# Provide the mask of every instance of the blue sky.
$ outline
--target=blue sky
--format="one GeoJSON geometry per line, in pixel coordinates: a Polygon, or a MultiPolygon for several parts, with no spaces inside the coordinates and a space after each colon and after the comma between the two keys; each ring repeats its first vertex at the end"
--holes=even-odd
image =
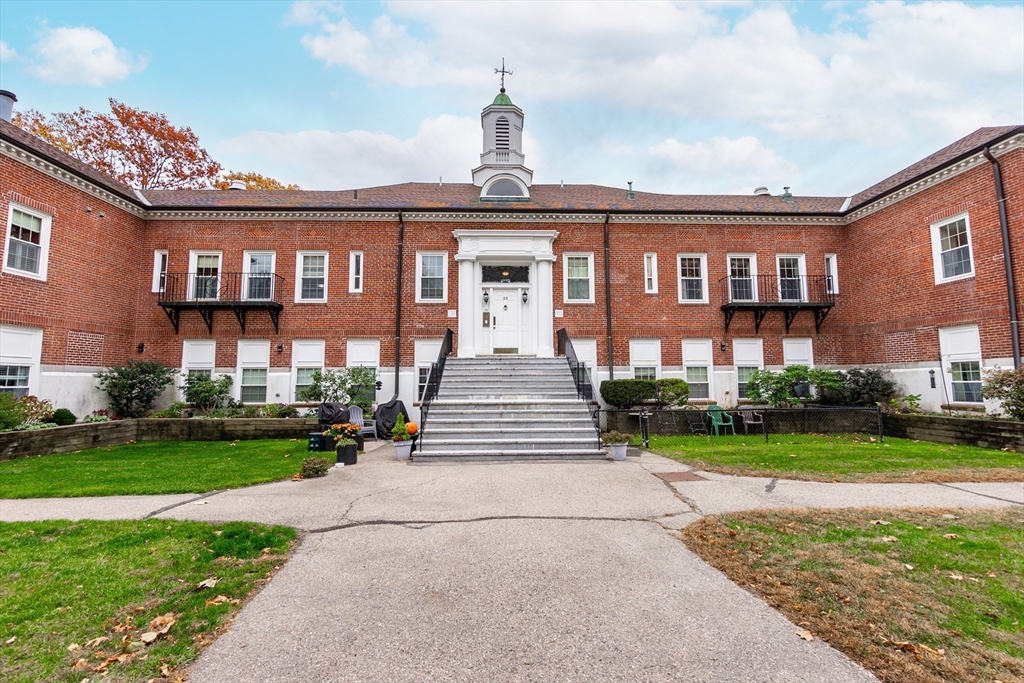
{"type": "Polygon", "coordinates": [[[190,126],[213,156],[232,170],[261,172],[310,189],[341,189],[416,180],[467,182],[480,152],[479,112],[498,91],[493,69],[506,58],[509,95],[526,113],[525,153],[538,183],[594,183],[670,193],[748,193],[762,183],[778,194],[786,184],[802,195],[850,195],[981,126],[1024,123],[1024,2],[957,3],[903,2],[468,3],[208,2],[60,2],[0,0],[0,87],[17,93],[19,107],[48,112],[106,108],[107,97],[166,114],[175,125],[190,126]]]}

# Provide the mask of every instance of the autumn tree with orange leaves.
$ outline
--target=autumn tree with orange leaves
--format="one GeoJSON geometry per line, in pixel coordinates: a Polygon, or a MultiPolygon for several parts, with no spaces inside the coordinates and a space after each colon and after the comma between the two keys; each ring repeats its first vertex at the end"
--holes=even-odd
{"type": "Polygon", "coordinates": [[[299,189],[255,173],[232,173],[222,176],[222,167],[200,146],[198,138],[189,127],[180,128],[172,126],[165,115],[133,108],[110,97],[111,114],[93,112],[83,108],[71,113],[55,113],[48,117],[35,110],[15,113],[12,123],[40,137],[51,145],[127,185],[140,189],[197,189],[214,186],[224,189],[232,179],[244,179],[250,189],[299,189]]]}

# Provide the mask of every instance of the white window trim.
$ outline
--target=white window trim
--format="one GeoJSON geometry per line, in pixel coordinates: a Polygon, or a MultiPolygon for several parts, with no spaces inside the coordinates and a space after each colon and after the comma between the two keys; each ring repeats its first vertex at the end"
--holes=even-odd
{"type": "Polygon", "coordinates": [[[645,293],[650,294],[658,294],[658,278],[657,253],[650,252],[644,254],[644,281],[645,293]],[[650,264],[650,276],[651,282],[648,286],[648,264],[650,264]]]}
{"type": "Polygon", "coordinates": [[[242,287],[240,293],[242,299],[246,301],[248,293],[248,277],[251,273],[250,255],[259,254],[267,254],[271,255],[271,300],[275,299],[277,294],[274,290],[277,279],[272,276],[276,275],[276,251],[272,250],[258,250],[244,250],[243,255],[242,268],[243,278],[242,287]]]}
{"type": "Polygon", "coordinates": [[[166,278],[165,281],[165,287],[161,289],[160,282],[160,277],[162,273],[166,273],[168,271],[161,271],[161,262],[162,258],[166,258],[168,267],[169,267],[169,259],[168,250],[154,250],[154,257],[152,287],[151,291],[154,293],[161,293],[166,288],[166,278]]]}
{"type": "Polygon", "coordinates": [[[956,401],[953,383],[952,362],[977,362],[984,373],[985,366],[981,348],[980,327],[976,324],[940,328],[938,330],[939,344],[946,395],[942,399],[950,404],[975,406],[982,405],[982,403],[956,401]],[[954,350],[963,348],[962,343],[958,345],[960,335],[965,332],[973,332],[971,348],[967,350],[954,350]]]}
{"type": "Polygon", "coordinates": [[[563,252],[563,302],[566,304],[591,304],[595,303],[595,281],[594,258],[593,252],[563,252]],[[569,281],[568,272],[568,262],[569,258],[585,258],[588,260],[589,283],[589,295],[587,299],[569,299],[568,294],[568,285],[569,281]]]}
{"type": "Polygon", "coordinates": [[[299,368],[319,368],[321,371],[325,369],[326,353],[326,340],[314,339],[293,339],[291,345],[291,383],[290,390],[293,402],[299,402],[298,393],[296,390],[299,368]],[[304,346],[315,346],[319,347],[319,363],[313,363],[302,361],[297,357],[296,349],[304,346]]]}
{"type": "Polygon", "coordinates": [[[808,294],[806,262],[806,255],[802,253],[776,253],[776,264],[777,290],[776,295],[779,301],[783,301],[782,294],[781,258],[797,258],[799,262],[800,299],[788,299],[785,301],[797,301],[804,302],[808,301],[808,294]]]}
{"type": "MultiPolygon", "coordinates": [[[[750,301],[759,302],[758,272],[757,253],[727,253],[725,262],[727,278],[731,278],[731,258],[746,258],[750,259],[751,274],[752,280],[752,293],[753,297],[750,301]]],[[[731,302],[732,300],[731,279],[727,280],[729,287],[728,295],[731,302]]]]}
{"type": "Polygon", "coordinates": [[[807,367],[812,368],[814,367],[814,347],[813,338],[801,337],[784,337],[782,342],[783,358],[783,367],[787,367],[791,365],[801,365],[805,363],[791,362],[785,358],[786,340],[799,341],[806,341],[809,352],[809,362],[806,363],[807,367]]]}
{"type": "Polygon", "coordinates": [[[353,250],[348,254],[350,255],[349,264],[349,293],[362,293],[365,277],[365,261],[364,252],[360,250],[353,250]],[[358,287],[356,281],[356,264],[357,258],[359,263],[358,287]]]}
{"type": "Polygon", "coordinates": [[[833,253],[824,253],[825,275],[826,278],[825,287],[826,294],[839,294],[839,288],[838,267],[837,254],[833,253]],[[831,287],[828,286],[828,278],[831,277],[831,287]],[[829,264],[831,262],[831,271],[830,273],[829,264]]]}
{"type": "Polygon", "coordinates": [[[714,347],[713,340],[702,338],[683,338],[681,343],[683,379],[688,382],[687,375],[687,369],[691,367],[696,368],[707,368],[708,398],[698,398],[694,400],[707,401],[716,401],[714,370],[714,347]],[[687,345],[693,346],[699,344],[706,350],[707,359],[694,359],[688,358],[685,352],[687,345]]]}
{"type": "Polygon", "coordinates": [[[655,367],[655,372],[656,380],[662,378],[662,359],[661,340],[649,338],[637,338],[629,340],[630,356],[630,377],[635,378],[636,374],[635,369],[641,367],[655,367]],[[648,358],[640,358],[634,357],[641,354],[634,354],[634,346],[638,350],[646,348],[644,347],[656,348],[656,356],[648,358]]]}
{"type": "MultiPolygon", "coordinates": [[[[214,378],[216,367],[216,340],[182,340],[182,355],[181,368],[182,374],[188,375],[191,370],[209,370],[211,374],[211,378],[214,378]],[[201,362],[192,362],[188,359],[190,355],[189,350],[193,345],[204,347],[208,347],[212,349],[211,359],[209,363],[201,362]]],[[[180,378],[178,388],[180,400],[185,401],[184,386],[184,378],[180,378]]]]}
{"type": "Polygon", "coordinates": [[[707,262],[707,253],[677,253],[675,261],[677,274],[677,289],[678,303],[683,304],[695,304],[700,305],[709,303],[709,292],[707,262]],[[681,267],[680,258],[691,258],[699,257],[701,265],[702,295],[702,299],[698,300],[692,299],[684,299],[682,295],[683,289],[682,284],[681,267]]]}
{"type": "Polygon", "coordinates": [[[294,302],[298,304],[305,303],[324,303],[328,301],[329,267],[329,252],[324,250],[301,250],[296,252],[295,283],[294,302]],[[324,297],[319,299],[307,299],[301,297],[302,291],[303,256],[313,256],[324,256],[324,297]]]}
{"type": "Polygon", "coordinates": [[[5,233],[3,242],[4,246],[3,253],[0,257],[2,264],[0,271],[32,279],[43,281],[47,281],[48,256],[52,219],[50,215],[19,203],[10,201],[7,221],[4,227],[5,233]],[[8,267],[7,263],[11,238],[11,227],[14,209],[40,219],[40,237],[39,274],[8,267]]]}
{"type": "Polygon", "coordinates": [[[971,232],[970,220],[967,211],[944,219],[930,224],[930,230],[933,258],[933,265],[936,285],[975,277],[975,256],[971,232]],[[940,228],[962,219],[965,221],[967,232],[967,243],[970,259],[971,272],[947,278],[943,276],[941,257],[941,249],[940,228]]]}
{"type": "Polygon", "coordinates": [[[188,281],[188,285],[187,290],[188,300],[195,300],[195,279],[198,267],[197,264],[199,256],[217,256],[218,260],[218,285],[217,300],[219,300],[220,289],[220,279],[223,274],[223,256],[222,251],[214,250],[191,250],[189,256],[188,281]]]}
{"type": "Polygon", "coordinates": [[[448,300],[448,251],[416,251],[416,258],[415,297],[415,303],[434,304],[447,304],[448,300]],[[442,276],[442,298],[438,299],[425,299],[421,298],[422,256],[442,256],[443,265],[442,276]]]}
{"type": "Polygon", "coordinates": [[[249,404],[258,405],[264,405],[269,403],[270,387],[270,371],[271,367],[270,350],[270,340],[256,340],[240,339],[237,341],[236,380],[234,383],[234,399],[241,401],[243,369],[262,369],[266,371],[266,391],[263,403],[248,402],[249,404]],[[255,346],[260,345],[266,348],[266,361],[258,364],[254,363],[248,363],[242,360],[242,348],[245,346],[255,346]]]}
{"type": "Polygon", "coordinates": [[[733,367],[736,374],[736,385],[735,387],[737,400],[749,400],[739,398],[739,367],[756,367],[759,369],[764,369],[763,338],[738,338],[732,340],[733,348],[733,367]],[[744,360],[741,362],[737,361],[737,354],[736,349],[737,343],[743,346],[755,346],[750,342],[755,342],[758,349],[758,360],[754,362],[744,360]]]}

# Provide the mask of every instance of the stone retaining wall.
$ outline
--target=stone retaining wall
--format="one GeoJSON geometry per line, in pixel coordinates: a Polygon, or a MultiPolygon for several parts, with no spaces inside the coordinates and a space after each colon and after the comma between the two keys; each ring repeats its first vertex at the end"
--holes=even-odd
{"type": "Polygon", "coordinates": [[[154,419],[150,418],[79,424],[38,430],[0,433],[0,460],[76,451],[90,448],[123,444],[132,441],[217,441],[294,438],[305,440],[309,432],[317,430],[316,418],[190,419],[154,419]]]}
{"type": "Polygon", "coordinates": [[[1008,448],[1015,451],[1024,452],[1024,422],[919,415],[885,414],[883,418],[884,435],[893,437],[1003,449],[1008,448]]]}

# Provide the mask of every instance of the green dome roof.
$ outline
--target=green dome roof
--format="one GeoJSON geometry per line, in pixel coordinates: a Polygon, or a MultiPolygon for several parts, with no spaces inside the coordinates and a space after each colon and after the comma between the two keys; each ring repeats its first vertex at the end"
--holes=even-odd
{"type": "Polygon", "coordinates": [[[503,88],[502,91],[495,98],[492,104],[495,105],[510,106],[514,106],[511,100],[507,94],[506,95],[503,88]]]}

